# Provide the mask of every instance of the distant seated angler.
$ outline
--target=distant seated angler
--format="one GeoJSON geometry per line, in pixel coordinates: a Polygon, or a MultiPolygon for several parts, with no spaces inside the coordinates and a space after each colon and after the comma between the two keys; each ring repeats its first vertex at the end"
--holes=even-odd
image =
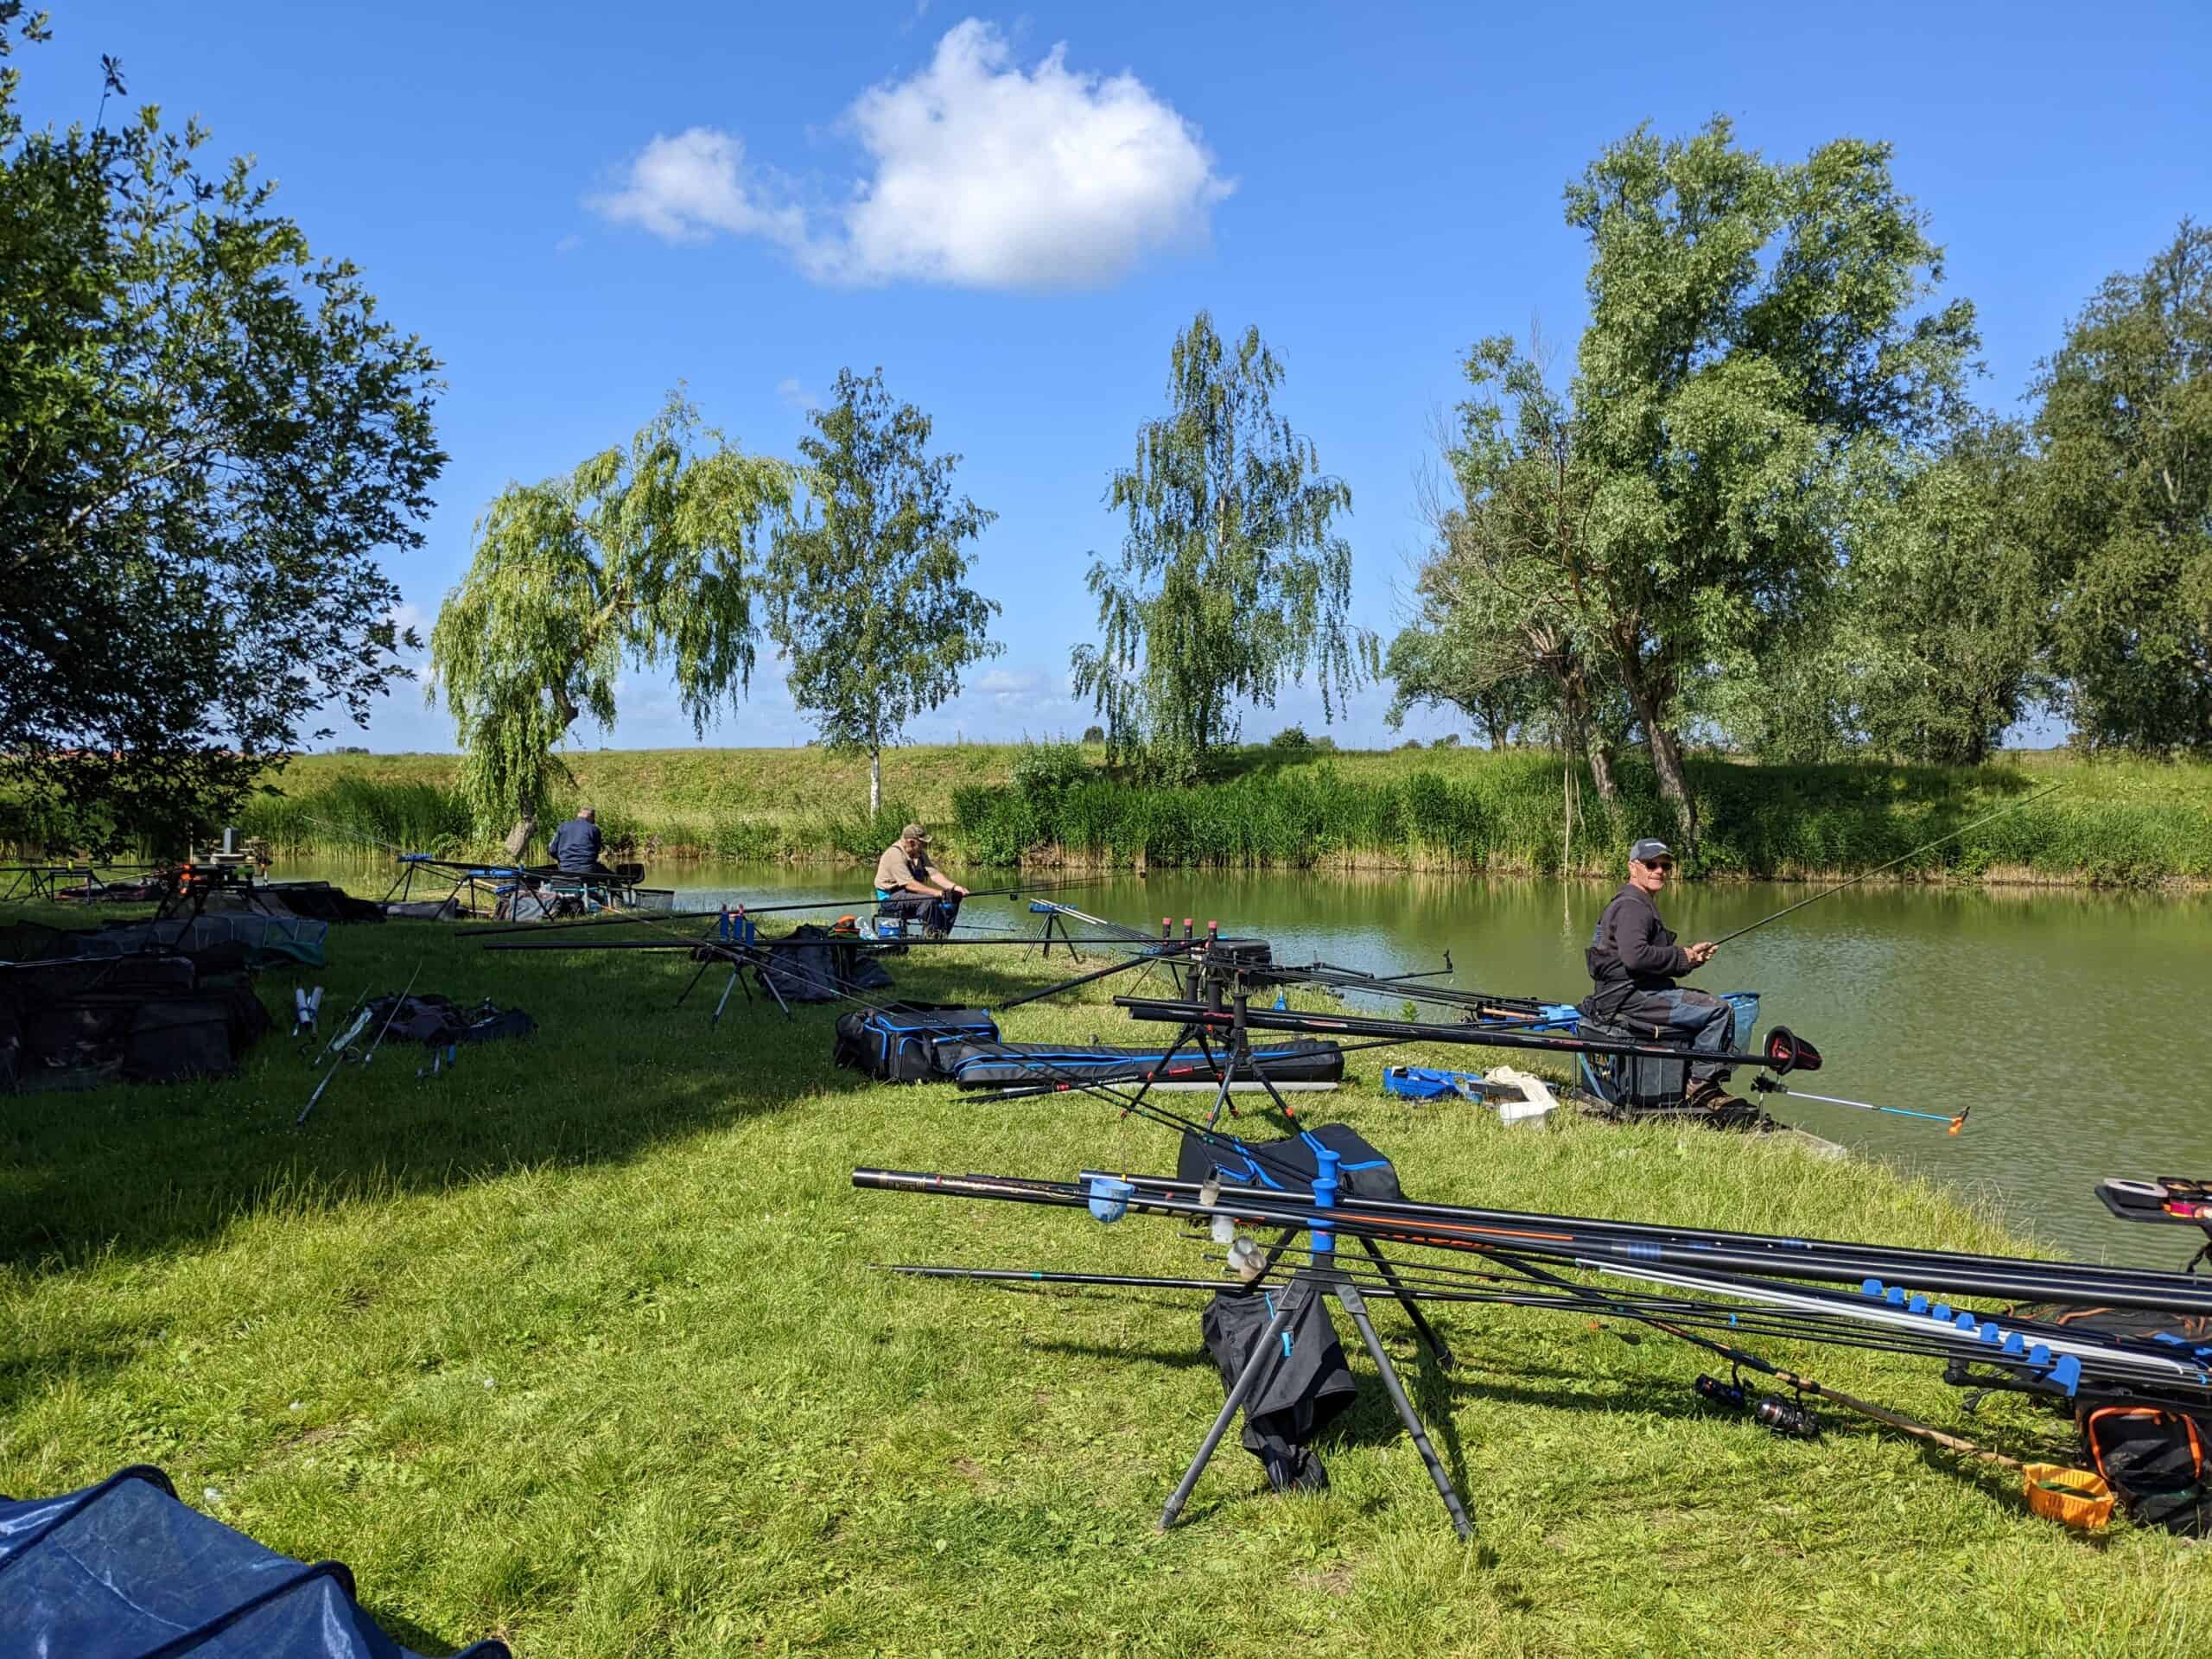
{"type": "Polygon", "coordinates": [[[604,875],[613,874],[600,861],[604,836],[596,823],[594,809],[588,804],[578,808],[575,817],[556,830],[548,848],[557,870],[564,874],[584,875],[604,875]]]}
{"type": "Polygon", "coordinates": [[[940,938],[950,932],[957,920],[961,899],[969,891],[934,869],[926,851],[929,837],[921,824],[910,823],[903,827],[899,840],[887,848],[880,858],[874,882],[880,915],[922,920],[925,937],[940,938]]]}

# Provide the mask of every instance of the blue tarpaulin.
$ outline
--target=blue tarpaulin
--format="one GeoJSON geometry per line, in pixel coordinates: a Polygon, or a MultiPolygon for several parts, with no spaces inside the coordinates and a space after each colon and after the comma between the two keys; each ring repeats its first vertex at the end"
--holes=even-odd
{"type": "MultiPolygon", "coordinates": [[[[181,1503],[160,1470],[134,1465],[92,1487],[50,1499],[0,1500],[0,1645],[7,1653],[94,1659],[420,1659],[384,1634],[356,1603],[352,1573],[339,1561],[305,1563],[281,1554],[181,1503]]],[[[505,1645],[488,1639],[466,1649],[458,1659],[510,1659],[505,1645]]]]}

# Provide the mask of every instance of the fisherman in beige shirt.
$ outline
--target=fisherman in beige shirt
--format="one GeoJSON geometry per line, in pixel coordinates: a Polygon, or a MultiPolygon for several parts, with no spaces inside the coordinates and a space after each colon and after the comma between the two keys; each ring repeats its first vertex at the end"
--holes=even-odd
{"type": "Polygon", "coordinates": [[[879,860],[874,882],[880,915],[922,920],[925,938],[941,938],[950,931],[957,919],[960,900],[969,890],[944,876],[931,865],[926,852],[929,836],[921,824],[910,823],[903,827],[899,841],[886,849],[879,860]]]}

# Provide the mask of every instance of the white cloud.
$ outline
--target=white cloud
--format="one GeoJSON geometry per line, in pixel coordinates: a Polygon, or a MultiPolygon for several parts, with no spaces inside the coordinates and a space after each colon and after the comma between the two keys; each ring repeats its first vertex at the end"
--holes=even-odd
{"type": "Polygon", "coordinates": [[[780,201],[774,180],[747,168],[739,136],[708,127],[656,138],[630,164],[621,189],[591,200],[596,211],[674,241],[702,241],[718,232],[762,237],[784,248],[817,280],[865,284],[905,279],[979,289],[1052,289],[1101,286],[1119,278],[1154,250],[1203,243],[1213,207],[1231,192],[1194,126],[1128,71],[1109,77],[1070,70],[1061,45],[1026,71],[999,30],[973,17],[948,30],[922,71],[862,92],[846,112],[845,124],[868,155],[871,170],[817,230],[798,207],[780,201]]]}
{"type": "Polygon", "coordinates": [[[703,242],[717,232],[763,237],[790,246],[804,241],[804,217],[795,207],[766,205],[760,198],[776,188],[774,182],[746,166],[743,141],[734,134],[695,126],[673,137],[656,136],[629,164],[620,189],[588,198],[587,205],[612,221],[634,224],[670,241],[703,242]]]}
{"type": "Polygon", "coordinates": [[[776,390],[778,397],[796,412],[806,413],[823,407],[823,400],[819,394],[806,387],[795,377],[786,377],[779,382],[776,390]]]}
{"type": "Polygon", "coordinates": [[[975,693],[1005,699],[1027,698],[1033,695],[1044,683],[1042,673],[1033,667],[1013,670],[995,669],[988,671],[978,679],[972,689],[975,693]]]}

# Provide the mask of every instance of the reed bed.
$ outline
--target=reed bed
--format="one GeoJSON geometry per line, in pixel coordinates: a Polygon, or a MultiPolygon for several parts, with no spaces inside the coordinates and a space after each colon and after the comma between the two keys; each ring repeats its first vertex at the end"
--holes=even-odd
{"type": "MultiPolygon", "coordinates": [[[[1561,758],[1548,752],[1447,749],[1318,754],[1255,747],[1224,757],[1217,780],[1191,789],[1146,788],[1109,771],[1096,745],[917,747],[886,757],[887,804],[868,813],[865,762],[808,749],[594,752],[569,757],[578,783],[557,810],[591,801],[610,837],[651,858],[868,862],[909,818],[929,823],[948,855],[969,868],[1044,861],[1107,868],[1320,868],[1601,874],[1618,868],[1625,845],[1643,834],[1681,835],[1648,767],[1633,760],[1622,768],[1620,804],[1605,810],[1585,773],[1574,779],[1571,836],[1561,758]]],[[[1704,755],[1688,762],[1701,825],[1695,872],[1707,877],[1810,878],[1866,872],[2056,781],[2063,791],[1910,860],[1895,874],[1904,879],[2133,887],[2212,880],[2212,765],[2035,753],[1975,769],[1885,765],[1762,766],[1704,755]]],[[[474,832],[455,784],[456,756],[302,756],[241,814],[240,827],[287,855],[333,855],[372,849],[486,856],[497,839],[474,832]]],[[[0,837],[16,855],[65,850],[35,823],[0,816],[0,837]]]]}

